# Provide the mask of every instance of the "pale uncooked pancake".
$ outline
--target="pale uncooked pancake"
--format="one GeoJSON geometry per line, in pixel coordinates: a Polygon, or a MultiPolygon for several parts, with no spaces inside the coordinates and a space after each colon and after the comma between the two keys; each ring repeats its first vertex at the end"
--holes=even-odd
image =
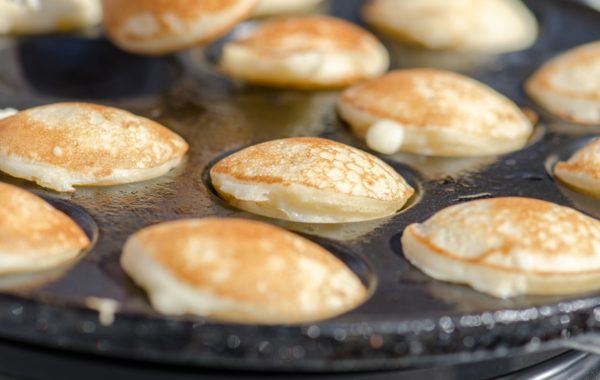
{"type": "Polygon", "coordinates": [[[79,226],[67,216],[37,196],[18,187],[0,182],[0,274],[29,272],[51,268],[72,260],[80,254],[90,243],[89,239],[79,226]]]}
{"type": "Polygon", "coordinates": [[[0,170],[16,177],[33,181],[42,186],[58,191],[74,191],[75,185],[109,185],[142,181],[161,176],[179,164],[188,148],[187,143],[175,133],[153,121],[116,108],[84,103],[57,103],[28,109],[0,120],[0,170]]]}
{"type": "Polygon", "coordinates": [[[40,0],[36,1],[14,0],[0,0],[0,34],[38,34],[59,31],[66,31],[93,26],[99,24],[102,16],[100,0],[40,0]]]}
{"type": "Polygon", "coordinates": [[[241,37],[227,43],[224,47],[220,65],[223,71],[230,76],[251,83],[280,87],[305,88],[323,88],[344,86],[366,78],[371,78],[384,73],[389,64],[388,53],[381,43],[369,32],[344,20],[322,15],[304,16],[281,18],[265,22],[241,37]]]}
{"type": "Polygon", "coordinates": [[[308,10],[316,6],[324,0],[260,0],[254,12],[254,16],[262,16],[282,14],[300,12],[308,10]]]}
{"type": "Polygon", "coordinates": [[[436,156],[476,156],[502,154],[520,149],[525,145],[533,130],[531,122],[513,102],[483,83],[456,73],[433,69],[411,69],[394,71],[375,79],[362,82],[344,91],[338,98],[338,111],[341,117],[349,123],[354,133],[365,140],[371,149],[387,154],[401,151],[436,156]]]}
{"type": "Polygon", "coordinates": [[[104,25],[109,38],[122,49],[139,54],[157,55],[169,53],[194,46],[211,42],[222,36],[244,18],[251,14],[259,0],[107,0],[103,0],[104,25]]]}
{"type": "Polygon", "coordinates": [[[559,162],[555,165],[554,174],[563,182],[584,193],[600,198],[600,139],[594,139],[579,150],[570,158],[565,162],[559,162]]]}
{"type": "Polygon", "coordinates": [[[600,124],[600,42],[593,42],[570,50],[544,64],[526,83],[526,91],[533,99],[550,112],[564,119],[585,124],[600,124]]]}
{"type": "Polygon", "coordinates": [[[213,186],[220,195],[231,204],[241,209],[257,214],[291,221],[315,223],[340,223],[376,219],[391,215],[400,209],[415,192],[395,170],[374,156],[349,146],[330,140],[304,137],[275,140],[246,148],[223,159],[212,167],[210,173],[213,186]]]}
{"type": "Polygon", "coordinates": [[[536,19],[520,0],[371,0],[364,9],[364,17],[371,25],[385,33],[403,42],[431,49],[448,50],[475,53],[499,53],[524,49],[532,45],[537,38],[538,28],[536,19]]]}
{"type": "Polygon", "coordinates": [[[280,228],[249,220],[208,218],[175,221],[152,226],[139,231],[129,238],[124,246],[121,264],[134,281],[146,290],[154,308],[160,312],[173,315],[192,314],[238,323],[283,324],[307,322],[331,317],[346,312],[364,301],[367,295],[366,289],[358,278],[345,264],[319,245],[280,228]]]}
{"type": "Polygon", "coordinates": [[[402,245],[405,257],[416,266],[435,279],[466,284],[480,291],[499,297],[509,297],[526,294],[545,295],[576,293],[600,289],[600,222],[573,209],[540,200],[525,198],[496,198],[468,202],[452,206],[439,211],[422,224],[411,224],[405,230],[402,237],[402,245]]]}

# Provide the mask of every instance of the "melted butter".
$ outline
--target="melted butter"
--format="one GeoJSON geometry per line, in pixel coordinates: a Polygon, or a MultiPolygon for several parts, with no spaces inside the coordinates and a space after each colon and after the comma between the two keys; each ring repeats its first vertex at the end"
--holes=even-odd
{"type": "Polygon", "coordinates": [[[398,152],[402,146],[405,136],[404,128],[399,124],[393,121],[387,120],[380,120],[373,124],[368,130],[366,136],[366,142],[368,147],[377,152],[385,154],[392,154],[398,152]]]}

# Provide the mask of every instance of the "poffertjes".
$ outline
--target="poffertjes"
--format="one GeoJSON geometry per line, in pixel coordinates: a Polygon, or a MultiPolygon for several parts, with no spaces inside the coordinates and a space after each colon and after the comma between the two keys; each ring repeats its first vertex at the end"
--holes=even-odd
{"type": "Polygon", "coordinates": [[[570,121],[585,124],[600,124],[600,41],[580,46],[564,52],[546,63],[527,80],[525,87],[526,91],[534,100],[551,113],[570,121]]]}
{"type": "Polygon", "coordinates": [[[153,121],[116,108],[86,103],[57,103],[24,110],[0,120],[0,170],[18,178],[34,181],[39,185],[58,191],[75,191],[74,185],[109,185],[136,182],[158,177],[166,173],[180,163],[188,149],[187,143],[179,136],[165,127],[153,121]]]}
{"type": "Polygon", "coordinates": [[[75,258],[86,248],[90,245],[90,241],[82,229],[72,220],[67,216],[36,195],[12,185],[0,182],[0,274],[29,272],[47,269],[69,262],[75,258]]]}
{"type": "Polygon", "coordinates": [[[122,266],[135,282],[146,290],[154,308],[160,312],[171,315],[192,314],[229,322],[260,324],[287,324],[307,322],[332,317],[350,310],[365,300],[368,291],[357,276],[341,261],[319,245],[280,228],[251,220],[206,218],[182,220],[154,225],[138,231],[127,240],[121,258],[122,266]]]}
{"type": "Polygon", "coordinates": [[[402,42],[430,49],[490,54],[521,50],[529,47],[535,42],[538,32],[538,24],[536,18],[520,0],[370,0],[362,11],[366,21],[377,29],[402,42]]]}
{"type": "Polygon", "coordinates": [[[600,290],[600,222],[573,209],[537,199],[508,197],[472,201],[448,207],[436,213],[424,222],[408,225],[401,238],[404,256],[414,265],[435,279],[469,285],[477,290],[502,298],[528,294],[535,295],[555,295],[600,290]]]}
{"type": "Polygon", "coordinates": [[[401,208],[415,191],[394,169],[377,158],[361,150],[327,139],[303,137],[275,140],[251,146],[222,159],[211,168],[210,175],[213,186],[220,195],[232,205],[246,211],[261,215],[292,221],[314,223],[342,223],[382,218],[393,214],[401,208]]]}
{"type": "Polygon", "coordinates": [[[103,23],[109,39],[124,50],[134,53],[152,55],[160,55],[211,42],[222,36],[235,26],[240,21],[252,13],[257,4],[258,0],[108,0],[102,0],[104,15],[103,23]]]}
{"type": "Polygon", "coordinates": [[[566,161],[562,161],[557,163],[554,168],[554,174],[563,182],[581,192],[600,198],[600,139],[596,138],[577,151],[566,161]]]}
{"type": "Polygon", "coordinates": [[[313,89],[345,86],[367,78],[372,78],[384,73],[389,64],[389,57],[386,49],[371,33],[345,20],[322,15],[302,16],[278,18],[260,24],[246,34],[225,44],[220,63],[221,69],[229,76],[250,83],[276,87],[313,89]]]}
{"type": "Polygon", "coordinates": [[[368,147],[384,154],[390,154],[400,151],[431,156],[450,156],[457,157],[495,155],[517,150],[525,146],[533,131],[532,123],[512,101],[481,82],[453,72],[434,69],[409,69],[392,71],[378,78],[361,82],[347,89],[339,95],[337,105],[339,114],[351,127],[355,135],[366,140],[368,147]]]}

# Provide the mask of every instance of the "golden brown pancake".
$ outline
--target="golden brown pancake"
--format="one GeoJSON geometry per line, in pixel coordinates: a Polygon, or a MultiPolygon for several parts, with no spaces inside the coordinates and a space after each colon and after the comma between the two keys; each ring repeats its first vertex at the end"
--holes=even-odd
{"type": "Polygon", "coordinates": [[[211,42],[222,36],[241,20],[252,13],[259,0],[103,0],[104,20],[104,25],[109,38],[122,49],[139,54],[157,55],[169,53],[194,46],[211,42]]]}
{"type": "Polygon", "coordinates": [[[252,83],[278,87],[304,88],[308,89],[344,86],[366,78],[372,78],[385,72],[389,63],[388,53],[381,43],[369,32],[344,20],[322,15],[303,16],[280,18],[262,23],[247,34],[225,45],[220,65],[223,71],[231,77],[252,83]]]}
{"type": "Polygon", "coordinates": [[[18,187],[0,182],[0,274],[17,273],[42,270],[57,266],[72,260],[90,245],[90,241],[80,227],[67,216],[37,196],[18,187]]]}
{"type": "Polygon", "coordinates": [[[548,62],[535,72],[533,76],[526,82],[526,91],[533,99],[550,112],[566,120],[586,124],[600,124],[600,41],[579,46],[561,54],[548,62]]]}
{"type": "Polygon", "coordinates": [[[211,168],[210,174],[213,186],[220,195],[231,204],[243,210],[262,215],[292,221],[315,223],[340,223],[376,219],[391,215],[401,208],[415,192],[395,170],[374,156],[349,146],[327,139],[303,137],[275,140],[248,147],[221,160],[211,168]]]}
{"type": "Polygon", "coordinates": [[[514,103],[483,83],[453,72],[434,69],[410,69],[393,71],[379,78],[362,82],[344,91],[338,98],[338,111],[341,117],[349,123],[354,133],[365,140],[370,148],[385,154],[401,151],[436,156],[477,156],[501,154],[520,149],[525,145],[533,130],[531,122],[514,103]]]}
{"type": "Polygon", "coordinates": [[[402,237],[402,245],[405,257],[413,264],[435,279],[466,284],[480,291],[499,297],[511,297],[524,294],[545,295],[577,293],[600,289],[600,222],[573,209],[537,199],[507,197],[472,201],[452,206],[439,211],[422,224],[411,224],[405,230],[402,237]]]}
{"type": "Polygon", "coordinates": [[[477,53],[500,53],[525,49],[535,42],[538,31],[537,21],[533,15],[519,0],[370,0],[365,7],[363,14],[367,22],[382,32],[402,42],[431,49],[477,53]]]}
{"type": "Polygon", "coordinates": [[[561,161],[556,164],[554,170],[554,174],[563,182],[579,191],[600,199],[600,139],[594,139],[579,150],[570,158],[565,162],[561,161]]]}
{"type": "Polygon", "coordinates": [[[132,235],[125,244],[121,261],[123,267],[136,283],[145,289],[155,309],[166,314],[193,314],[238,323],[283,324],[298,323],[328,318],[350,310],[365,300],[367,293],[363,284],[345,264],[317,244],[280,228],[250,220],[206,218],[175,221],[148,227],[132,235]]]}
{"type": "Polygon", "coordinates": [[[74,191],[73,185],[109,185],[141,181],[161,176],[180,163],[188,148],[187,143],[175,133],[153,121],[116,108],[86,103],[58,103],[29,109],[0,120],[0,170],[18,178],[23,178],[57,191],[74,191]]]}

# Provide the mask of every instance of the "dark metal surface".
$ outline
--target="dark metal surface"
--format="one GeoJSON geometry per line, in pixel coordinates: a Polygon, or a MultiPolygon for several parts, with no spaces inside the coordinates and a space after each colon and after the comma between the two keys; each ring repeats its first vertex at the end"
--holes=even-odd
{"type": "Polygon", "coordinates": [[[597,379],[600,374],[600,357],[593,355],[574,351],[570,351],[556,357],[548,359],[542,362],[497,378],[499,380],[590,380],[597,379]]]}
{"type": "MultiPolygon", "coordinates": [[[[265,370],[348,371],[434,365],[481,360],[560,347],[566,342],[600,330],[600,297],[598,293],[558,297],[521,297],[502,301],[461,286],[434,281],[407,263],[402,256],[400,237],[405,225],[422,221],[441,208],[473,198],[511,195],[536,197],[575,207],[586,213],[598,216],[598,201],[579,197],[556,183],[546,171],[547,164],[578,136],[599,133],[600,128],[568,126],[543,113],[542,126],[527,148],[505,156],[468,159],[425,158],[403,153],[383,158],[395,168],[410,177],[420,193],[412,206],[393,217],[373,222],[322,226],[283,222],[254,216],[231,208],[212,193],[202,174],[216,157],[245,145],[286,136],[317,135],[364,147],[337,118],[334,108],[336,92],[303,92],[266,89],[234,83],[218,74],[201,48],[166,58],[130,57],[95,37],[66,36],[21,40],[0,40],[0,106],[22,108],[58,101],[78,99],[114,105],[156,119],[182,135],[192,146],[186,164],[161,178],[143,183],[103,188],[81,188],[74,194],[57,194],[0,174],[0,180],[14,183],[50,198],[81,206],[99,227],[99,236],[92,250],[61,276],[43,284],[31,280],[35,286],[13,286],[0,297],[0,337],[51,347],[112,357],[208,367],[265,370]],[[138,229],[151,224],[173,219],[211,215],[248,217],[282,225],[335,250],[372,289],[372,295],[361,307],[334,319],[300,326],[250,326],[223,324],[196,317],[168,318],[153,311],[144,295],[124,274],[117,263],[124,240],[138,229]],[[117,300],[121,306],[112,325],[100,325],[97,312],[85,305],[90,296],[117,300]]],[[[451,67],[465,72],[501,91],[520,104],[534,107],[523,94],[522,83],[541,63],[569,47],[600,38],[600,14],[566,1],[528,0],[542,26],[540,38],[532,49],[495,58],[434,54],[389,44],[395,68],[418,64],[451,67]]],[[[359,1],[331,1],[331,12],[357,21],[359,1]]]]}
{"type": "Polygon", "coordinates": [[[431,368],[411,368],[392,371],[385,371],[327,374],[255,372],[247,373],[229,370],[206,370],[194,368],[135,362],[127,360],[103,359],[96,356],[70,353],[57,350],[49,350],[33,346],[0,340],[0,374],[11,376],[11,380],[46,380],[50,379],[71,380],[104,380],[108,378],[112,380],[254,380],[262,379],[272,380],[284,377],[296,380],[366,380],[459,380],[490,379],[509,374],[506,380],[572,380],[593,379],[593,377],[564,377],[572,374],[576,366],[579,374],[596,374],[600,368],[600,357],[571,351],[561,352],[556,351],[541,353],[535,353],[509,358],[431,368]]]}

